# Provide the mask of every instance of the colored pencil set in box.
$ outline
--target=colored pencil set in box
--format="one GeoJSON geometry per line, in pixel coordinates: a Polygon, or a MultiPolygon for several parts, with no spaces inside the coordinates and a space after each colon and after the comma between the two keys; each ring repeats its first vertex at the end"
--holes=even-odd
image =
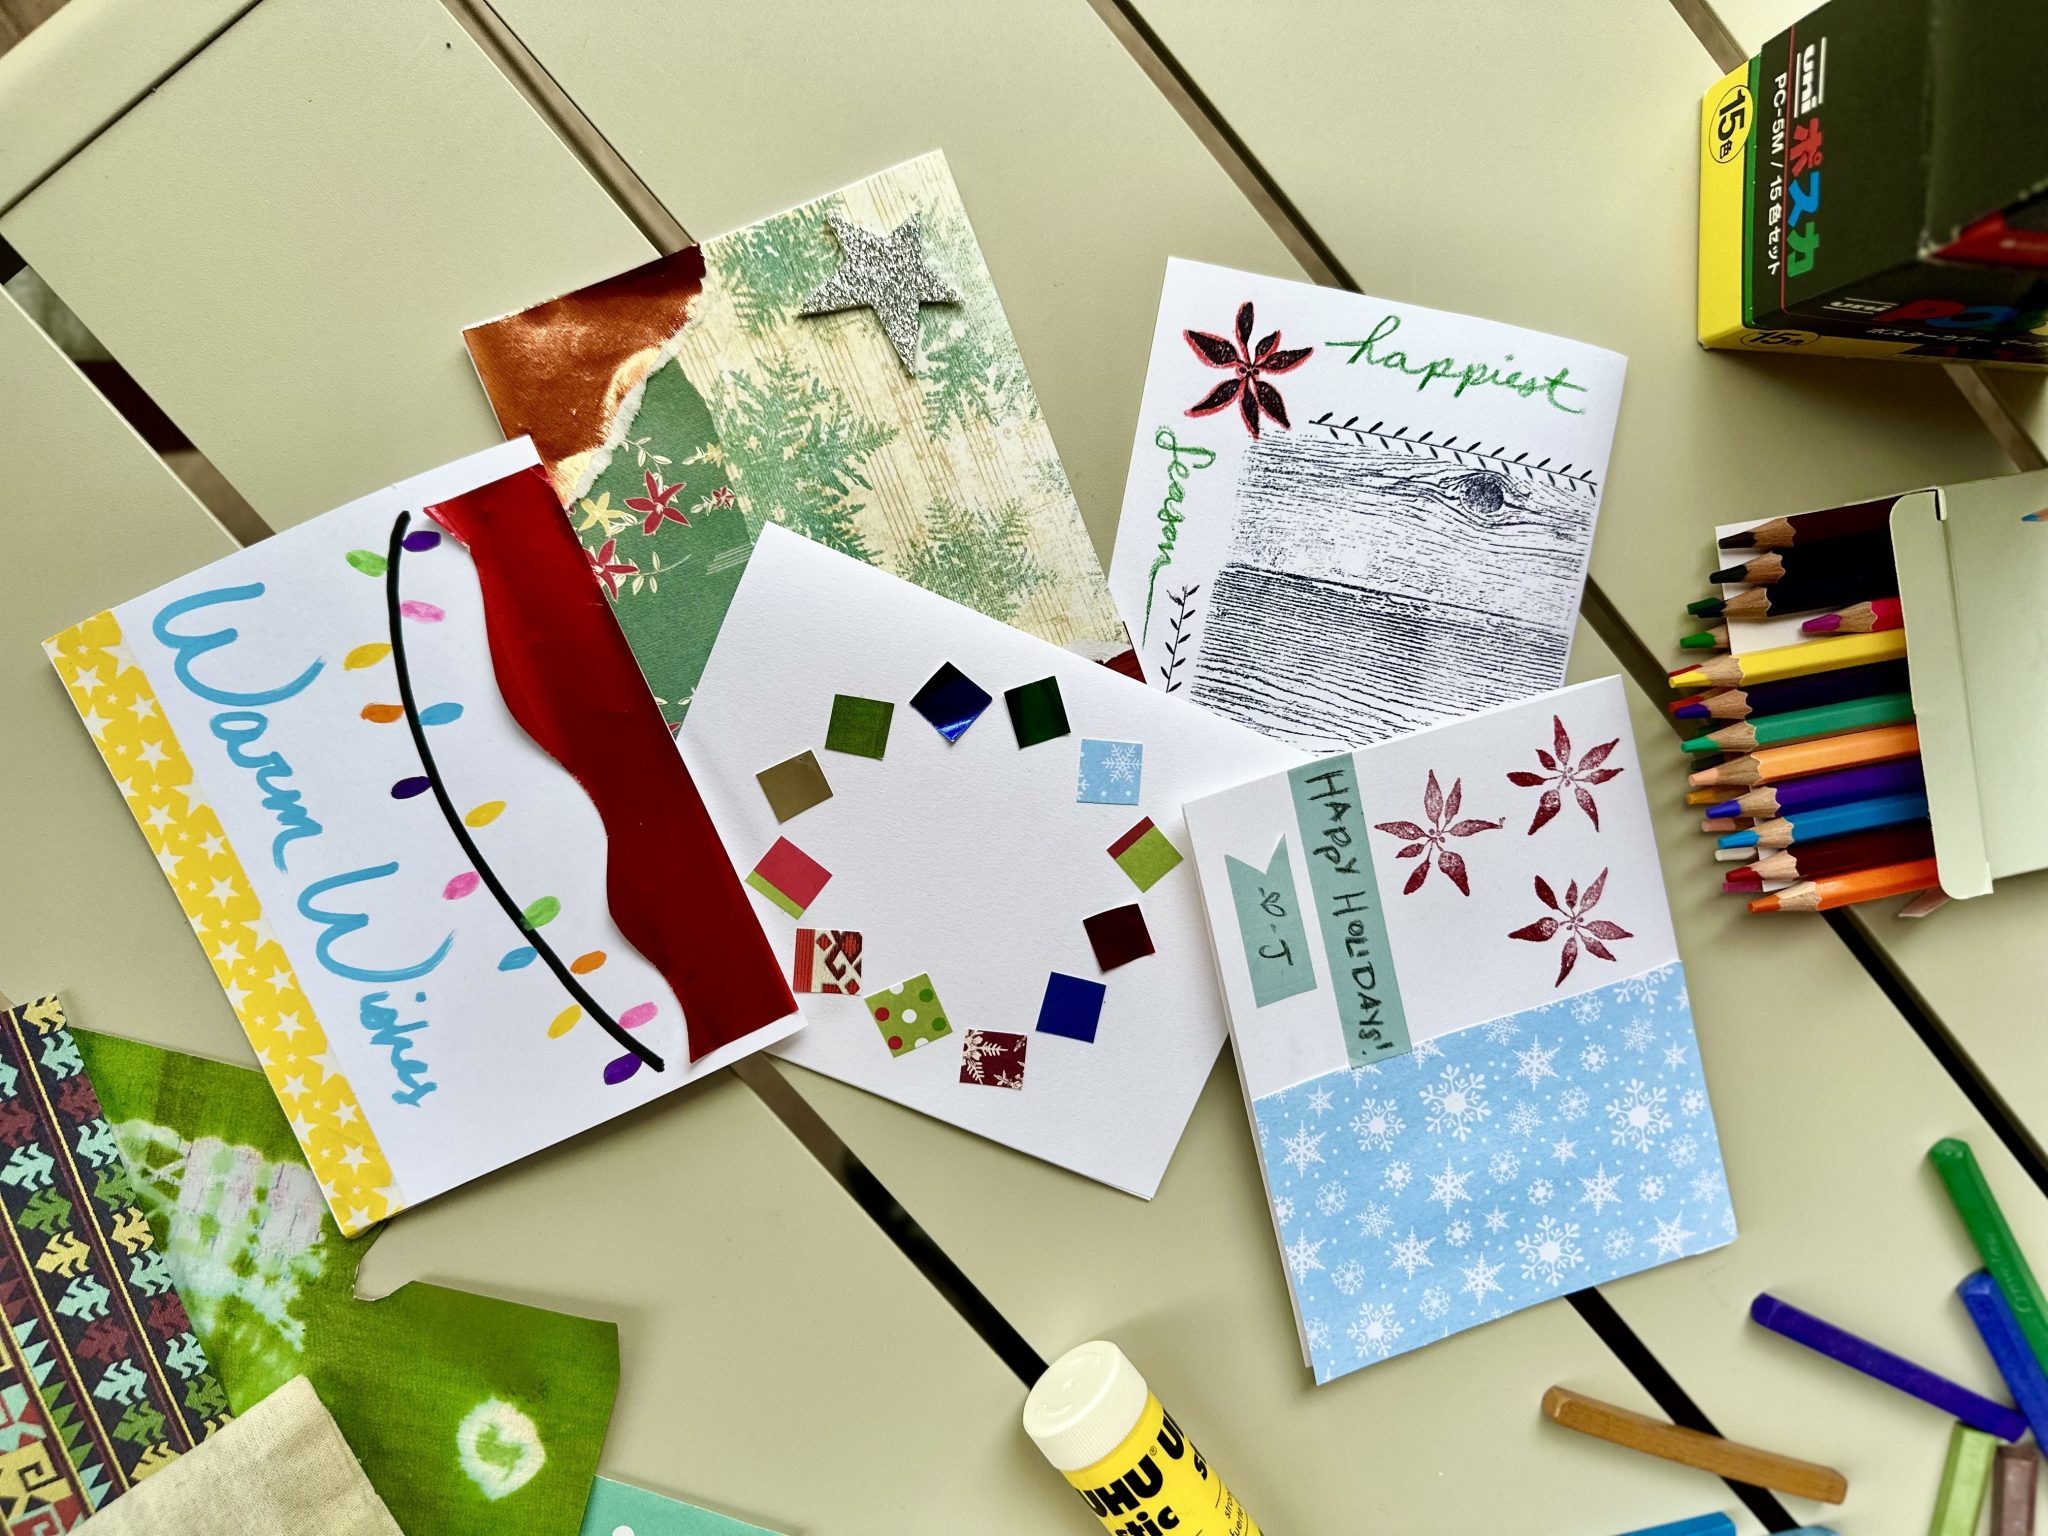
{"type": "Polygon", "coordinates": [[[1688,605],[1694,616],[1722,622],[1683,641],[1688,650],[1715,652],[1673,672],[1674,714],[1695,757],[1687,802],[1704,807],[1703,830],[1715,835],[1724,891],[1747,897],[1751,911],[1814,911],[1921,892],[1907,913],[1929,910],[1943,898],[1985,894],[1997,877],[2048,866],[2048,817],[2036,803],[2035,769],[2048,747],[2048,715],[2035,703],[2048,676],[2048,641],[2038,614],[2048,590],[2048,527],[2030,517],[2048,498],[2048,471],[1927,491],[1719,529],[1718,595],[1688,605]]]}

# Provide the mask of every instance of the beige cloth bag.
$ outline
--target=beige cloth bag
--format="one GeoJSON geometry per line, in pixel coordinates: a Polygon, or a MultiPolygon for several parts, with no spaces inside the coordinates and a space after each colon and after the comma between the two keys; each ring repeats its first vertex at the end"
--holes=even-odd
{"type": "Polygon", "coordinates": [[[75,1528],[74,1536],[403,1536],[361,1469],[342,1434],[307,1379],[301,1376],[284,1385],[202,1443],[75,1528]]]}

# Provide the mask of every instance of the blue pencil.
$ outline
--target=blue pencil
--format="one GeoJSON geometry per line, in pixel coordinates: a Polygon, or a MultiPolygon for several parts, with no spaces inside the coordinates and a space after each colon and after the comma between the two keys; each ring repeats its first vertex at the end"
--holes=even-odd
{"type": "Polygon", "coordinates": [[[1923,820],[1929,817],[1929,804],[1924,792],[1871,798],[1770,819],[1751,829],[1720,836],[1719,848],[1786,848],[1798,843],[1923,820]]]}

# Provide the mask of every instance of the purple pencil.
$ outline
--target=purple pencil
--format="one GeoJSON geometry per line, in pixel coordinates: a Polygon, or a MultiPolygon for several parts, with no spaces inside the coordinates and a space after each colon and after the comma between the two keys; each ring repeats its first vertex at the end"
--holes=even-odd
{"type": "Polygon", "coordinates": [[[1761,819],[1883,796],[1915,793],[1925,789],[1922,765],[1918,755],[1894,761],[1825,772],[1754,789],[1736,798],[1714,804],[1705,813],[1708,817],[1743,816],[1761,819]]]}
{"type": "Polygon", "coordinates": [[[1887,1385],[1923,1401],[1962,1422],[2009,1442],[2018,1440],[2028,1429],[2027,1421],[2016,1409],[1993,1401],[1896,1354],[1763,1292],[1752,1302],[1751,1317],[1758,1324],[1887,1385]]]}

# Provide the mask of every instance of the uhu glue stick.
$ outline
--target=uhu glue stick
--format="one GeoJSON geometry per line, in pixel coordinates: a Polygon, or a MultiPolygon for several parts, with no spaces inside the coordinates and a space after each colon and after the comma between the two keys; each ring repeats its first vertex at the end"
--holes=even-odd
{"type": "Polygon", "coordinates": [[[1030,1392],[1023,1413],[1024,1427],[1046,1458],[1065,1476],[1112,1536],[1260,1536],[1259,1528],[1154,1396],[1134,1366],[1114,1344],[1097,1341],[1080,1345],[1053,1362],[1030,1392]]]}

